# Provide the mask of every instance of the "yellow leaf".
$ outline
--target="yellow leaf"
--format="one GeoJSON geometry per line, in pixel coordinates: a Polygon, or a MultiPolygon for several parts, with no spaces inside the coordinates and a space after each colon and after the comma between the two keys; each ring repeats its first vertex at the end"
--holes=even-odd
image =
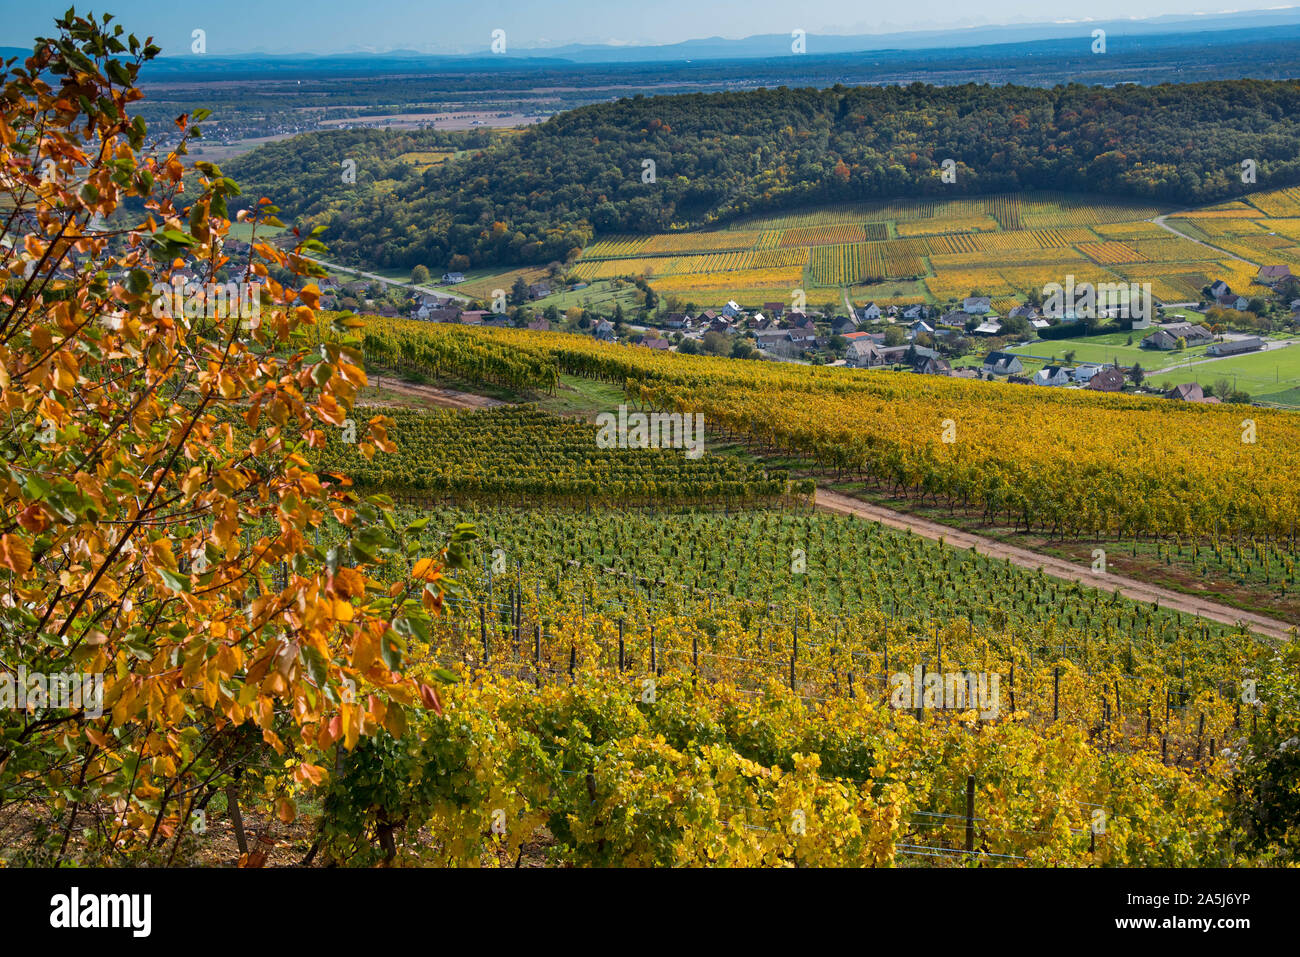
{"type": "Polygon", "coordinates": [[[423,558],[416,561],[413,568],[412,574],[415,579],[428,581],[439,577],[440,568],[434,560],[427,558],[423,558]]]}

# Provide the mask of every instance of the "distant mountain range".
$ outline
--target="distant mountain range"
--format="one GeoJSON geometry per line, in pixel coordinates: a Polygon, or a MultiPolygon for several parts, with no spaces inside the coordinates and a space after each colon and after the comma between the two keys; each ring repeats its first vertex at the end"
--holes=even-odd
{"type": "MultiPolygon", "coordinates": [[[[989,26],[870,35],[808,35],[806,39],[807,54],[832,54],[890,50],[914,50],[968,47],[1081,37],[1091,38],[1093,29],[1104,29],[1109,37],[1135,37],[1268,28],[1300,25],[1300,8],[1197,16],[1167,16],[1138,20],[1083,21],[989,26]]],[[[658,46],[623,46],[592,44],[577,44],[518,52],[518,56],[546,56],[586,62],[624,62],[696,59],[721,59],[786,56],[791,54],[791,35],[776,34],[734,39],[714,37],[658,46]]]]}
{"type": "MultiPolygon", "coordinates": [[[[495,70],[580,64],[648,63],[711,60],[768,59],[791,56],[792,36],[779,34],[732,39],[718,37],[694,39],[663,45],[572,44],[541,48],[509,48],[507,53],[432,54],[416,51],[306,53],[284,54],[248,53],[223,57],[188,55],[159,56],[150,69],[154,77],[215,71],[237,66],[275,73],[291,73],[306,69],[316,72],[373,72],[386,69],[447,69],[495,70]]],[[[1196,16],[1172,15],[1142,19],[1056,22],[917,31],[872,35],[807,35],[805,42],[808,56],[829,56],[868,52],[938,50],[1076,39],[1090,44],[1093,29],[1106,30],[1108,46],[1114,40],[1144,41],[1155,45],[1196,34],[1231,33],[1234,40],[1267,39],[1279,34],[1292,35],[1300,28],[1300,7],[1196,16]]],[[[0,46],[0,57],[27,56],[29,49],[0,46]]]]}

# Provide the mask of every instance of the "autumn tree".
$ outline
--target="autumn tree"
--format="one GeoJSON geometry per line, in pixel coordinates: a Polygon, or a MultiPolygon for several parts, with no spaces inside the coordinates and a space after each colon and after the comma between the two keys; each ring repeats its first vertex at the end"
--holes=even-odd
{"type": "Polygon", "coordinates": [[[353,403],[366,378],[354,340],[360,321],[346,315],[327,324],[317,309],[319,269],[305,255],[324,249],[312,235],[279,249],[258,238],[259,226],[276,223],[274,206],[263,197],[249,216],[252,248],[237,262],[226,251],[227,205],[240,189],[212,163],[185,163],[201,114],[176,119],[181,144],[166,154],[146,151],[146,124],[131,114],[141,68],[160,50],[110,22],[69,13],[22,64],[11,58],[0,73],[0,412],[4,420],[0,485],[0,689],[19,699],[0,711],[0,823],[13,854],[94,862],[173,861],[208,797],[244,766],[284,822],[295,815],[295,794],[322,785],[337,752],[382,729],[401,734],[410,712],[441,707],[434,687],[410,673],[411,652],[442,605],[444,567],[462,563],[463,527],[437,557],[418,558],[385,499],[362,499],[339,477],[314,472],[306,457],[340,429],[367,458],[392,448],[382,419],[354,420],[353,403]],[[381,586],[371,574],[380,562],[402,562],[409,572],[396,586],[381,586]],[[238,278],[234,303],[214,281],[219,271],[238,278]],[[303,277],[297,290],[270,277],[272,269],[303,277]]]}

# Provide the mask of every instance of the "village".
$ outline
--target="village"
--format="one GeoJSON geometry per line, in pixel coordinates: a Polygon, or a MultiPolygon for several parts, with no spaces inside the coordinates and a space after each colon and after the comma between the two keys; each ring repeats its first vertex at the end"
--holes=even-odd
{"type": "Polygon", "coordinates": [[[998,315],[991,298],[977,293],[945,304],[880,305],[871,302],[842,311],[795,309],[775,299],[747,306],[728,298],[716,307],[700,309],[674,298],[662,303],[645,285],[645,305],[633,310],[560,309],[544,303],[565,289],[563,276],[515,286],[490,302],[468,299],[453,291],[466,279],[462,273],[445,272],[437,290],[421,285],[360,279],[322,284],[322,304],[327,308],[349,308],[420,321],[569,332],[666,351],[749,359],[899,371],[1109,393],[1140,392],[1188,402],[1252,401],[1249,392],[1216,377],[1215,361],[1287,349],[1300,326],[1300,284],[1286,265],[1265,265],[1248,290],[1233,290],[1222,278],[1205,287],[1201,301],[1177,303],[1157,302],[1153,315],[1129,318],[1126,309],[1110,307],[1082,317],[1069,312],[1058,318],[1038,295],[998,315]],[[1164,383],[1161,376],[1194,368],[1198,381],[1164,383]]]}

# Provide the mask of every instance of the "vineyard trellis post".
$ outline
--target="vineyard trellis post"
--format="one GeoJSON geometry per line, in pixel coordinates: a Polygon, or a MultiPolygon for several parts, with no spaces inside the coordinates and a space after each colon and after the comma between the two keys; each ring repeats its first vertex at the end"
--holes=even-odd
{"type": "Polygon", "coordinates": [[[798,624],[797,617],[793,627],[793,637],[790,663],[789,686],[792,691],[797,691],[796,678],[796,664],[798,652],[798,624]]]}
{"type": "Polygon", "coordinates": [[[975,775],[968,775],[966,785],[965,845],[967,854],[974,854],[975,836],[974,818],[975,814],[975,775]]]}

